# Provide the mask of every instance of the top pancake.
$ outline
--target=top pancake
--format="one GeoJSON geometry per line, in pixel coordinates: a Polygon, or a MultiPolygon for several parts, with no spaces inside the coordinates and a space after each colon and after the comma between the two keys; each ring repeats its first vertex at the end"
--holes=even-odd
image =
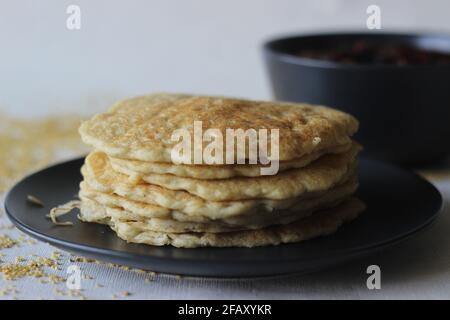
{"type": "MultiPolygon", "coordinates": [[[[97,115],[82,124],[79,131],[84,142],[109,155],[115,157],[142,161],[171,163],[171,149],[179,142],[171,142],[171,136],[176,129],[187,129],[193,138],[193,121],[202,121],[203,132],[210,128],[220,130],[225,138],[225,129],[279,129],[279,160],[293,160],[316,151],[350,143],[350,136],[357,131],[358,123],[356,119],[345,113],[325,107],[303,104],[255,101],[217,97],[195,96],[172,94],[155,94],[125,100],[117,104],[108,112],[97,115]]],[[[270,153],[270,138],[268,138],[268,152],[270,153]]]]}

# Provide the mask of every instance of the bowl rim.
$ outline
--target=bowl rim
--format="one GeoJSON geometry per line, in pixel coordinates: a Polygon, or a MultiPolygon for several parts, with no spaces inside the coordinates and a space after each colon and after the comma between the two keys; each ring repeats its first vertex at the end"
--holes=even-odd
{"type": "Polygon", "coordinates": [[[448,53],[450,54],[450,33],[427,31],[410,32],[394,31],[356,31],[329,31],[287,34],[273,37],[264,41],[262,47],[264,54],[272,57],[285,63],[301,66],[317,68],[332,69],[365,70],[397,70],[433,68],[446,69],[450,69],[450,64],[416,65],[409,64],[403,65],[375,64],[363,64],[365,63],[352,64],[302,57],[275,49],[273,46],[282,42],[318,37],[341,37],[350,36],[373,37],[400,38],[420,38],[439,39],[448,42],[448,53]]]}

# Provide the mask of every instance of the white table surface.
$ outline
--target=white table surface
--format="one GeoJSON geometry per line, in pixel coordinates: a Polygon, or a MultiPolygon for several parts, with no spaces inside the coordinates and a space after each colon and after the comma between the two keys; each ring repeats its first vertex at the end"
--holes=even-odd
{"type": "MultiPolygon", "coordinates": [[[[426,230],[412,239],[372,256],[349,263],[345,265],[308,275],[258,279],[232,279],[178,278],[174,276],[159,274],[153,277],[139,272],[118,267],[86,262],[70,263],[68,253],[63,253],[61,271],[48,271],[52,273],[64,276],[68,266],[75,264],[79,266],[83,275],[81,282],[81,294],[88,299],[267,299],[429,299],[450,299],[450,209],[448,205],[450,198],[450,179],[444,180],[435,183],[444,196],[446,205],[438,219],[426,230]],[[366,284],[367,276],[366,267],[373,264],[379,265],[381,269],[381,290],[368,290],[366,284]],[[123,295],[125,291],[130,292],[129,296],[123,295]]],[[[15,289],[16,294],[0,295],[0,299],[69,299],[65,282],[54,284],[43,284],[37,278],[27,277],[11,281],[3,280],[0,274],[0,291],[5,288],[15,289]]],[[[44,243],[36,243],[0,250],[2,263],[14,262],[16,256],[28,257],[33,254],[49,258],[56,249],[44,243]]],[[[16,229],[7,229],[9,222],[4,213],[0,217],[0,234],[6,234],[15,239],[24,234],[16,229]]]]}

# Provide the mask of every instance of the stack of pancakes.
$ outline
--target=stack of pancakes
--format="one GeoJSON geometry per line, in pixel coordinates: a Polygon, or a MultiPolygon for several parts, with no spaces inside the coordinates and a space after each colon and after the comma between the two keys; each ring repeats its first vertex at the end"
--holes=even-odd
{"type": "Polygon", "coordinates": [[[362,203],[352,196],[358,186],[356,173],[357,157],[360,147],[349,138],[358,128],[358,121],[346,113],[324,107],[301,104],[266,102],[224,98],[167,94],[157,94],[121,101],[108,112],[95,116],[81,125],[80,131],[83,141],[96,149],[86,157],[82,172],[84,179],[81,183],[79,196],[81,201],[80,220],[108,224],[120,238],[130,242],[181,247],[220,246],[242,246],[249,247],[300,241],[332,233],[344,222],[354,219],[363,209],[362,203]],[[194,121],[202,121],[204,131],[210,128],[221,130],[224,138],[226,129],[279,129],[279,171],[274,175],[261,175],[262,164],[176,164],[172,162],[171,151],[176,143],[170,138],[176,129],[185,129],[194,136],[194,121]]]}

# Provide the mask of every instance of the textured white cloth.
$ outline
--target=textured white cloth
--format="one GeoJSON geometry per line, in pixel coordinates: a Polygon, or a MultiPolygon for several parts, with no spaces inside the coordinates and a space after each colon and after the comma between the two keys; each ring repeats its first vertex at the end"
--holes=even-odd
{"type": "MultiPolygon", "coordinates": [[[[344,265],[308,275],[257,279],[232,279],[180,278],[161,274],[154,276],[152,282],[150,275],[123,268],[87,262],[71,262],[69,254],[63,252],[61,270],[44,269],[50,273],[66,277],[66,271],[69,265],[79,265],[82,274],[80,294],[89,299],[272,299],[407,299],[450,299],[450,209],[448,205],[450,198],[450,179],[434,182],[443,194],[446,204],[444,210],[436,221],[428,229],[412,239],[370,257],[351,262],[344,265]],[[366,284],[367,276],[366,267],[373,264],[381,267],[381,290],[368,290],[366,284]]],[[[0,274],[0,292],[4,289],[10,289],[1,299],[70,299],[65,282],[56,284],[40,282],[38,278],[28,277],[7,281],[0,274]]],[[[0,249],[0,266],[15,261],[16,256],[33,259],[32,254],[49,258],[56,249],[44,243],[37,242],[36,244],[24,244],[7,249],[0,249]]],[[[15,240],[23,234],[16,229],[8,229],[9,222],[4,212],[0,217],[0,234],[6,234],[15,240]]]]}

